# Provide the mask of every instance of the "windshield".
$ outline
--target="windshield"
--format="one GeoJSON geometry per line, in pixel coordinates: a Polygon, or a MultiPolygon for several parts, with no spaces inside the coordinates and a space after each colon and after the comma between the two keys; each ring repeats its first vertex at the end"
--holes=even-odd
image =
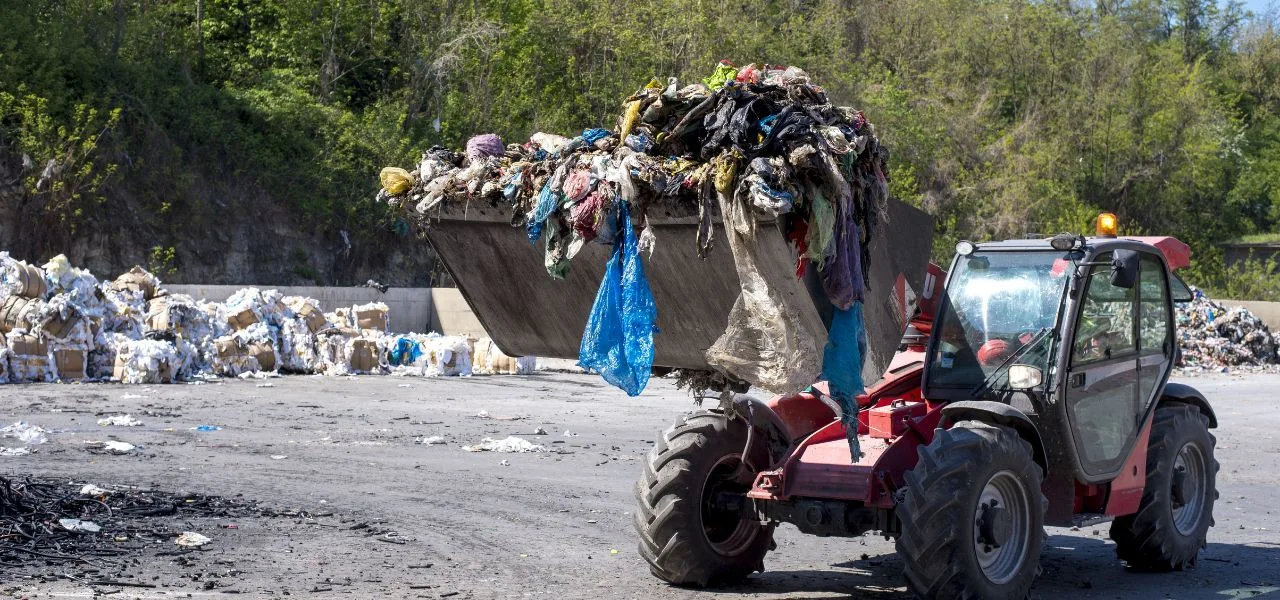
{"type": "MultiPolygon", "coordinates": [[[[1066,253],[1037,251],[1033,252],[992,252],[959,257],[947,288],[947,300],[935,326],[938,336],[929,367],[928,381],[931,386],[976,389],[1012,357],[1029,344],[1046,347],[1063,299],[1064,288],[1071,271],[1071,260],[1066,253]]],[[[1048,353],[1029,350],[1015,362],[1047,368],[1048,353]]]]}

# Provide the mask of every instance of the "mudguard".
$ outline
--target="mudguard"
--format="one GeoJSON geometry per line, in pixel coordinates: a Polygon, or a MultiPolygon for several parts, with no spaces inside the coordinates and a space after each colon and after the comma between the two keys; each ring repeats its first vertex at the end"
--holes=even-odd
{"type": "Polygon", "coordinates": [[[1188,385],[1179,383],[1168,383],[1163,390],[1160,403],[1171,402],[1177,402],[1196,406],[1202,414],[1208,417],[1210,428],[1216,428],[1218,424],[1215,414],[1207,399],[1197,390],[1188,385]]]}
{"type": "Polygon", "coordinates": [[[1030,418],[1017,409],[1007,404],[991,401],[962,401],[948,404],[941,411],[944,419],[953,423],[965,420],[976,420],[1011,427],[1032,445],[1034,461],[1044,470],[1047,478],[1049,468],[1044,443],[1038,430],[1030,418]]]}

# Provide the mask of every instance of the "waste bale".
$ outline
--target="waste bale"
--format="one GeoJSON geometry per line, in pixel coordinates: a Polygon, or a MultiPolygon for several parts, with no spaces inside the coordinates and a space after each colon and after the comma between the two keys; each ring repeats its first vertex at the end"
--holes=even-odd
{"type": "Polygon", "coordinates": [[[250,326],[214,341],[215,352],[211,361],[216,374],[226,376],[238,376],[244,373],[261,372],[276,372],[281,362],[277,349],[276,333],[264,322],[256,322],[250,326]]]}
{"type": "Polygon", "coordinates": [[[144,301],[154,298],[161,290],[161,282],[155,275],[136,265],[127,272],[119,276],[112,282],[111,287],[117,291],[125,291],[139,293],[144,301]]]}
{"type": "MultiPolygon", "coordinates": [[[[280,372],[300,374],[310,374],[316,371],[319,360],[316,337],[307,318],[296,312],[297,316],[284,322],[278,332],[280,365],[280,372]]],[[[322,313],[311,313],[318,314],[323,318],[322,313]]]]}
{"type": "Polygon", "coordinates": [[[1233,367],[1255,367],[1280,365],[1280,341],[1264,322],[1243,307],[1228,307],[1211,299],[1200,290],[1194,288],[1192,301],[1178,304],[1176,308],[1177,329],[1182,352],[1180,367],[1207,370],[1220,370],[1233,367]]]}
{"type": "Polygon", "coordinates": [[[473,372],[471,341],[465,337],[440,335],[436,333],[417,336],[421,350],[421,356],[418,362],[422,367],[422,375],[427,377],[450,376],[470,376],[473,372]]]}
{"type": "Polygon", "coordinates": [[[7,338],[6,334],[0,332],[0,384],[4,384],[9,383],[10,363],[9,365],[11,352],[8,347],[7,338]]]}
{"type": "MultiPolygon", "coordinates": [[[[35,331],[51,340],[78,347],[82,346],[87,350],[93,343],[92,321],[81,304],[75,302],[70,293],[57,293],[40,306],[36,318],[37,324],[35,331]]],[[[102,315],[102,308],[100,303],[96,312],[102,315]]]]}
{"type": "Polygon", "coordinates": [[[47,293],[47,284],[44,277],[44,272],[38,267],[11,258],[8,252],[0,252],[0,302],[11,296],[16,296],[27,298],[43,299],[47,293]]]}
{"type": "Polygon", "coordinates": [[[386,332],[389,328],[389,307],[380,301],[366,304],[353,306],[350,310],[355,327],[364,330],[375,330],[386,332]]]}
{"type": "Polygon", "coordinates": [[[103,299],[99,291],[100,282],[90,271],[72,266],[65,255],[59,254],[51,259],[42,267],[49,295],[65,295],[67,304],[75,307],[79,313],[89,318],[101,317],[103,313],[103,299]]]}
{"type": "Polygon", "coordinates": [[[94,345],[88,354],[87,367],[87,377],[91,379],[109,379],[115,377],[115,369],[117,362],[118,348],[124,344],[135,339],[123,333],[108,332],[102,331],[96,336],[94,345]]]}
{"type": "Polygon", "coordinates": [[[48,345],[41,335],[18,330],[5,335],[9,362],[9,382],[14,383],[49,382],[57,379],[48,345]]]}
{"type": "Polygon", "coordinates": [[[474,343],[473,362],[473,373],[479,375],[525,375],[532,374],[536,369],[537,361],[536,357],[511,357],[502,352],[492,340],[486,337],[478,340],[474,343]]]}
{"type": "Polygon", "coordinates": [[[293,312],[296,317],[304,321],[311,334],[316,334],[330,326],[323,310],[317,300],[300,296],[286,296],[281,299],[293,312]]]}
{"type": "Polygon", "coordinates": [[[116,359],[113,371],[113,378],[123,383],[134,384],[159,384],[175,382],[182,363],[173,344],[166,341],[142,339],[144,340],[122,340],[116,347],[116,359]]]}
{"type": "Polygon", "coordinates": [[[85,380],[88,372],[88,349],[84,347],[59,347],[51,351],[55,378],[60,381],[68,382],[85,380]]]}
{"type": "Polygon", "coordinates": [[[35,328],[41,321],[41,317],[44,312],[44,303],[41,299],[28,298],[11,294],[0,306],[0,333],[7,333],[20,330],[25,331],[35,328]]]}
{"type": "Polygon", "coordinates": [[[389,337],[376,330],[358,330],[351,328],[332,328],[321,333],[317,338],[317,353],[319,357],[316,370],[326,375],[371,374],[379,374],[389,371],[389,366],[386,361],[386,353],[389,337]]]}

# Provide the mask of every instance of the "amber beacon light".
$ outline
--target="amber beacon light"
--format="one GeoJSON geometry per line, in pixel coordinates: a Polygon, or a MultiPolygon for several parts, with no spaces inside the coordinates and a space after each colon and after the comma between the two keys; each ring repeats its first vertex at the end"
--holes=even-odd
{"type": "Polygon", "coordinates": [[[1102,213],[1097,217],[1096,230],[1097,236],[1113,238],[1117,236],[1118,223],[1116,215],[1112,213],[1102,213]]]}

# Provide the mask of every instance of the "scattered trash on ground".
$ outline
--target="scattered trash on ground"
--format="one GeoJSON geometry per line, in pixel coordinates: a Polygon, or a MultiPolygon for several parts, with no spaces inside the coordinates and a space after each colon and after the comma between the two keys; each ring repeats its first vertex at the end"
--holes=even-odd
{"type": "Polygon", "coordinates": [[[415,438],[415,443],[429,446],[436,445],[443,445],[447,443],[445,439],[441,436],[431,436],[427,437],[415,438]]]}
{"type": "Polygon", "coordinates": [[[48,440],[48,435],[49,431],[39,426],[30,424],[23,421],[17,421],[11,425],[0,428],[0,438],[12,438],[23,444],[30,445],[37,445],[46,443],[48,440]]]}
{"type": "Polygon", "coordinates": [[[58,524],[68,531],[75,532],[97,533],[101,531],[101,527],[92,521],[88,521],[77,519],[69,519],[65,518],[58,520],[58,524]]]}
{"type": "Polygon", "coordinates": [[[223,429],[221,426],[211,425],[199,425],[190,429],[194,431],[205,432],[212,432],[219,431],[223,429]]]}
{"type": "Polygon", "coordinates": [[[135,445],[125,442],[113,440],[107,441],[89,441],[85,442],[85,446],[89,451],[120,455],[129,453],[136,449],[135,445]]]}
{"type": "Polygon", "coordinates": [[[486,410],[481,410],[476,414],[476,418],[493,420],[504,421],[515,421],[522,420],[526,417],[520,416],[508,416],[492,415],[486,410]]]}
{"type": "Polygon", "coordinates": [[[212,539],[201,534],[187,531],[182,533],[179,537],[175,539],[175,544],[185,547],[200,547],[212,542],[212,539]]]}
{"type": "Polygon", "coordinates": [[[111,426],[134,427],[143,426],[144,424],[127,413],[126,415],[116,415],[109,417],[100,419],[96,422],[100,426],[111,426]]]}
{"type": "Polygon", "coordinates": [[[484,438],[478,445],[463,446],[462,450],[470,452],[488,452],[511,453],[544,452],[546,448],[515,436],[511,436],[501,440],[495,440],[491,438],[484,438]]]}

